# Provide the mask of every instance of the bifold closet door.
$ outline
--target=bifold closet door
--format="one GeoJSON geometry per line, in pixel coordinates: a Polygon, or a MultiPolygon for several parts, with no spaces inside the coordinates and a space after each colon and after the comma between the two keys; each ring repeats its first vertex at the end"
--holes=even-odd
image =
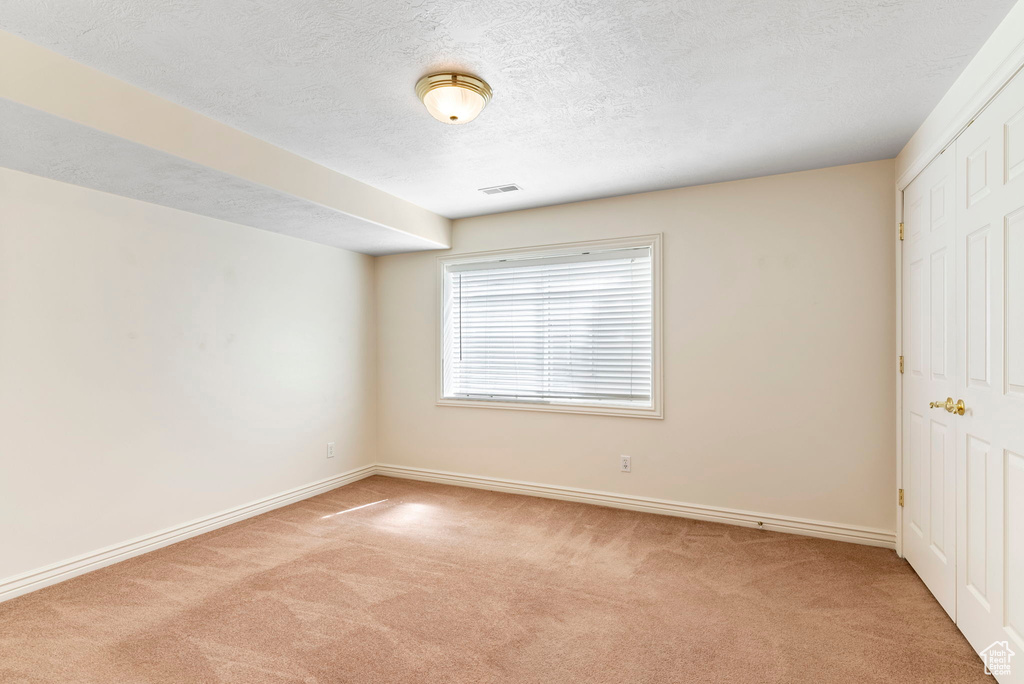
{"type": "Polygon", "coordinates": [[[1005,642],[1015,654],[1010,675],[997,676],[1000,682],[1024,682],[1024,75],[1018,75],[956,141],[957,215],[957,325],[958,375],[954,396],[964,400],[965,414],[956,418],[958,513],[957,624],[978,652],[997,642],[1005,642]]]}
{"type": "Polygon", "coordinates": [[[903,317],[905,372],[903,378],[903,484],[905,495],[903,519],[903,547],[905,557],[951,617],[956,618],[956,559],[955,416],[942,408],[929,408],[935,402],[943,404],[954,391],[956,354],[954,322],[955,154],[949,149],[934,160],[906,189],[904,194],[903,297],[903,317]]]}

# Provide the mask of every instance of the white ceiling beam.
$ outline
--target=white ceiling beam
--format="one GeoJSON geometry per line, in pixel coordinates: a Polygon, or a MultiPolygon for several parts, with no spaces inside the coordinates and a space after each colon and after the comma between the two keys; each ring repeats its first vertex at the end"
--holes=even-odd
{"type": "Polygon", "coordinates": [[[18,104],[233,177],[276,191],[387,229],[407,234],[414,249],[445,248],[450,246],[451,220],[425,209],[124,82],[6,32],[0,31],[0,97],[18,104]]]}

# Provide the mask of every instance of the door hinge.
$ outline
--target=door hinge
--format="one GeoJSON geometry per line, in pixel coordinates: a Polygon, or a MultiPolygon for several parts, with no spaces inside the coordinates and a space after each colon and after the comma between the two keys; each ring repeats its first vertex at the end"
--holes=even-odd
{"type": "Polygon", "coordinates": [[[902,242],[904,239],[904,223],[900,221],[899,226],[899,238],[902,242]]]}
{"type": "Polygon", "coordinates": [[[900,507],[904,507],[904,491],[902,488],[898,490],[898,502],[900,507]]]}
{"type": "Polygon", "coordinates": [[[899,356],[899,371],[902,375],[904,372],[904,356],[900,355],[902,356],[899,356]]]}

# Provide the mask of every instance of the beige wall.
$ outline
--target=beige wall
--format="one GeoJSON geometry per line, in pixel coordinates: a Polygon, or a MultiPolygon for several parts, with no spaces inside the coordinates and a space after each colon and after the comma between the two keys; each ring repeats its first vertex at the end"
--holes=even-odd
{"type": "Polygon", "coordinates": [[[665,421],[435,406],[435,257],[434,252],[375,259],[0,168],[0,521],[0,572],[3,579],[303,485],[374,461],[652,497],[892,530],[893,520],[895,289],[892,254],[893,162],[887,161],[460,220],[455,224],[455,253],[662,232],[664,236],[665,421]],[[633,455],[633,473],[619,473],[617,455],[633,455]],[[325,459],[326,442],[337,441],[337,458],[325,459]]]}
{"type": "Polygon", "coordinates": [[[645,496],[889,530],[895,529],[895,284],[892,234],[894,165],[891,160],[728,183],[658,192],[460,220],[455,223],[451,253],[476,251],[664,232],[665,420],[435,406],[436,252],[378,258],[378,450],[380,462],[645,496]],[[633,473],[619,473],[618,455],[633,456],[633,473]]]}
{"type": "Polygon", "coordinates": [[[375,330],[373,258],[15,172],[0,170],[0,579],[189,521],[334,475],[375,460],[375,330]],[[328,441],[337,442],[337,457],[326,459],[328,441]]]}

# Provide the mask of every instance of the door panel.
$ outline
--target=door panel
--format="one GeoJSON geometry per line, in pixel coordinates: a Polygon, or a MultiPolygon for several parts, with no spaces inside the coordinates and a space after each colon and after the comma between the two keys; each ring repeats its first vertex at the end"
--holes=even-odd
{"type": "Polygon", "coordinates": [[[923,433],[924,417],[913,411],[910,414],[909,447],[909,476],[906,480],[908,484],[907,489],[906,505],[908,513],[907,519],[916,540],[923,538],[924,517],[922,508],[923,496],[911,496],[910,493],[921,491],[922,475],[924,471],[923,456],[923,433]]]}
{"type": "Polygon", "coordinates": [[[996,676],[1000,682],[1024,682],[1024,456],[1024,325],[1024,78],[1017,76],[956,141],[956,296],[957,366],[955,397],[965,400],[966,415],[956,418],[957,520],[957,572],[956,623],[978,652],[998,641],[1006,641],[1017,655],[1012,674],[996,676]]]}
{"type": "Polygon", "coordinates": [[[989,358],[991,322],[990,317],[990,279],[989,256],[991,249],[989,238],[990,228],[987,224],[966,237],[966,258],[964,283],[966,291],[966,321],[966,367],[968,384],[973,387],[990,388],[991,378],[989,358]]]}
{"type": "Polygon", "coordinates": [[[932,379],[938,381],[945,381],[949,379],[947,372],[948,355],[947,340],[947,313],[953,313],[948,310],[951,303],[947,297],[947,272],[950,271],[946,249],[942,248],[932,253],[930,269],[931,283],[929,288],[931,303],[930,320],[931,328],[929,335],[931,346],[930,354],[931,364],[930,368],[932,379]]]}
{"type": "Polygon", "coordinates": [[[930,550],[944,566],[950,567],[946,554],[947,521],[955,514],[955,510],[947,510],[947,495],[949,480],[946,465],[950,455],[947,451],[947,445],[952,442],[951,429],[943,420],[930,419],[932,433],[929,440],[931,451],[928,461],[930,478],[928,498],[930,503],[929,518],[929,533],[930,550]]]}
{"type": "Polygon", "coordinates": [[[1006,286],[1005,290],[1006,308],[1006,341],[1005,350],[1006,386],[1008,392],[1019,396],[1024,394],[1024,210],[1019,209],[1006,218],[1005,240],[1006,286]]]}
{"type": "Polygon", "coordinates": [[[955,616],[955,553],[956,543],[955,432],[952,414],[929,408],[929,402],[942,401],[953,394],[956,368],[954,319],[955,233],[955,154],[949,150],[932,162],[905,191],[905,240],[903,254],[906,279],[904,326],[906,333],[904,391],[904,461],[905,505],[904,554],[949,615],[955,616]]]}
{"type": "Polygon", "coordinates": [[[966,554],[964,584],[985,607],[989,606],[988,585],[989,561],[987,547],[987,531],[989,527],[987,504],[989,497],[989,477],[991,448],[989,444],[974,437],[968,437],[966,441],[967,448],[966,479],[966,499],[964,507],[966,516],[964,543],[966,554]]]}
{"type": "Polygon", "coordinates": [[[1024,634],[1024,554],[1024,455],[1005,451],[1006,515],[1007,531],[1006,538],[1006,579],[1005,613],[1004,618],[1007,632],[1014,637],[1017,644],[1024,645],[1021,638],[1024,634]]]}

